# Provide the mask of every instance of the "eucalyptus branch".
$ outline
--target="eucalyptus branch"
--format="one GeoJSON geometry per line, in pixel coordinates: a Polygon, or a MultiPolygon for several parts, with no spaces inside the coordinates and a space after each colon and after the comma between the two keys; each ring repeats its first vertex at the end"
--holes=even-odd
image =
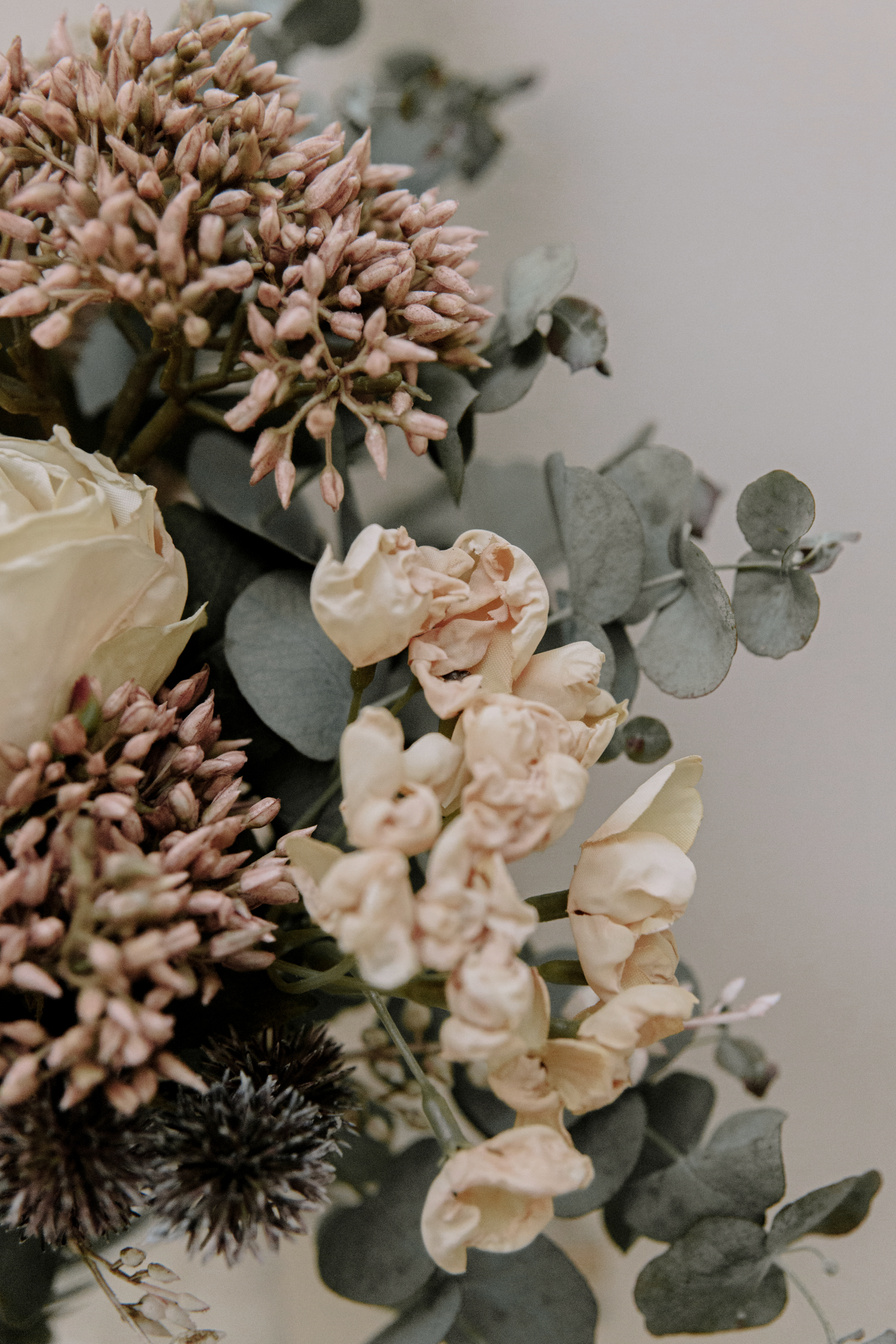
{"type": "Polygon", "coordinates": [[[818,1301],[801,1279],[788,1268],[783,1265],[779,1266],[793,1285],[802,1295],[819,1321],[825,1333],[826,1344],[838,1344],[838,1340],[831,1324],[818,1301]]]}
{"type": "Polygon", "coordinates": [[[422,1106],[427,1119],[446,1157],[450,1156],[460,1148],[468,1146],[457,1118],[450,1105],[423,1071],[410,1045],[406,1040],[389,1012],[386,1000],[379,992],[366,986],[364,992],[396,1047],[399,1054],[421,1089],[422,1106]]]}

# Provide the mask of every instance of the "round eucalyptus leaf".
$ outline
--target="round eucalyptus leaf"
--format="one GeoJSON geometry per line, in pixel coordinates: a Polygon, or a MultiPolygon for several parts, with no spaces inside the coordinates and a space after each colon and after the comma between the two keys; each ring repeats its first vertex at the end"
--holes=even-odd
{"type": "Polygon", "coordinates": [[[634,1168],[642,1147],[647,1117],[645,1102],[637,1091],[627,1091],[608,1107],[587,1114],[573,1127],[572,1136],[576,1148],[591,1158],[596,1173],[588,1188],[554,1198],[554,1211],[557,1216],[567,1218],[578,1217],[604,1206],[622,1186],[634,1168]]]}
{"type": "Polygon", "coordinates": [[[484,359],[488,360],[491,368],[475,370],[470,376],[470,383],[479,393],[476,409],[483,414],[504,410],[515,404],[529,391],[547,357],[548,347],[544,337],[536,329],[519,344],[511,345],[506,317],[502,315],[492,331],[488,346],[481,352],[484,359]]]}
{"type": "Polygon", "coordinates": [[[225,649],[227,660],[242,694],[265,724],[305,755],[315,760],[331,760],[337,753],[351,701],[350,664],[318,625],[310,606],[308,576],[283,570],[265,573],[246,588],[231,606],[226,623],[225,649]]]}
{"type": "Polygon", "coordinates": [[[641,669],[662,691],[680,698],[694,698],[712,692],[727,675],[737,646],[737,633],[727,593],[706,555],[688,538],[682,542],[680,557],[685,586],[680,596],[657,613],[637,649],[641,669]]]}
{"type": "Polygon", "coordinates": [[[480,1087],[473,1083],[465,1066],[456,1063],[453,1067],[453,1079],[452,1090],[455,1101],[468,1120],[486,1137],[491,1137],[513,1127],[517,1114],[487,1087],[480,1087]]]}
{"type": "Polygon", "coordinates": [[[601,683],[610,689],[616,701],[627,700],[632,701],[636,694],[639,678],[639,667],[636,654],[624,625],[618,622],[609,622],[604,629],[613,654],[613,660],[611,665],[608,649],[604,649],[607,659],[601,674],[601,683]]]}
{"type": "Polygon", "coordinates": [[[653,764],[669,752],[672,746],[672,740],[665,726],[657,719],[647,716],[638,716],[622,724],[621,729],[625,752],[629,759],[640,764],[653,764]]]}
{"type": "MultiPolygon", "coordinates": [[[[670,541],[679,535],[690,515],[694,485],[694,470],[690,459],[679,450],[643,444],[624,452],[605,467],[602,473],[621,487],[629,498],[641,522],[645,548],[643,582],[647,584],[678,567],[678,561],[673,562],[670,555],[670,541]]],[[[636,624],[675,593],[679,581],[674,580],[667,584],[656,584],[640,590],[629,609],[621,614],[625,624],[636,624]]]]}
{"type": "Polygon", "coordinates": [[[423,1288],[435,1268],[423,1244],[420,1232],[420,1218],[426,1195],[438,1169],[439,1149],[435,1140],[421,1140],[395,1156],[383,1177],[379,1192],[356,1206],[337,1208],[328,1213],[319,1226],[317,1239],[318,1265],[321,1278],[329,1289],[352,1300],[377,1305],[397,1306],[423,1288]]]}
{"type": "Polygon", "coordinates": [[[461,1305],[462,1293],[460,1280],[437,1270],[420,1291],[401,1311],[397,1318],[367,1342],[367,1344],[441,1344],[457,1316],[461,1305]]]}
{"type": "Polygon", "coordinates": [[[558,1246],[540,1235],[530,1245],[515,1253],[498,1254],[475,1250],[468,1253],[468,1269],[462,1281],[462,1303],[458,1318],[446,1337],[446,1344],[471,1344],[471,1340],[498,1344],[593,1344],[597,1319],[597,1304],[585,1279],[558,1246]]]}
{"type": "Polygon", "coordinates": [[[308,44],[330,47],[343,43],[351,37],[359,25],[363,15],[361,0],[297,0],[292,4],[287,6],[281,15],[280,25],[293,53],[308,44]]]}
{"type": "Polygon", "coordinates": [[[571,282],[576,270],[576,258],[572,246],[566,244],[540,246],[512,262],[504,275],[505,314],[510,342],[515,346],[525,340],[535,329],[538,317],[550,308],[571,282]]]}
{"type": "Polygon", "coordinates": [[[866,1217],[872,1200],[882,1184],[878,1171],[871,1170],[859,1176],[850,1177],[828,1186],[817,1189],[780,1209],[776,1214],[768,1234],[769,1249],[773,1254],[807,1234],[843,1235],[855,1229],[866,1217]]]}
{"type": "Polygon", "coordinates": [[[747,486],[740,495],[736,511],[737,521],[751,549],[761,552],[784,551],[808,531],[815,518],[815,501],[808,487],[787,471],[776,470],[766,474],[747,486]]]}
{"type": "Polygon", "coordinates": [[[586,300],[572,296],[563,296],[557,300],[551,308],[552,324],[547,336],[547,343],[551,353],[565,361],[572,372],[596,366],[607,349],[607,331],[605,316],[598,307],[586,300]]]}
{"type": "MultiPolygon", "coordinates": [[[[731,600],[739,637],[745,647],[758,656],[780,658],[805,646],[817,624],[820,602],[816,587],[811,575],[800,570],[738,569],[731,600]]],[[[774,556],[750,551],[739,563],[773,562],[774,556]]]]}
{"type": "Polygon", "coordinates": [[[709,1334],[718,1331],[750,1328],[766,1324],[779,1315],[787,1303],[786,1277],[781,1269],[767,1260],[765,1234],[757,1224],[738,1218],[710,1217],[701,1221],[664,1253],[644,1266],[635,1285],[635,1303],[644,1315],[647,1328],[654,1335],[685,1333],[709,1334]]]}

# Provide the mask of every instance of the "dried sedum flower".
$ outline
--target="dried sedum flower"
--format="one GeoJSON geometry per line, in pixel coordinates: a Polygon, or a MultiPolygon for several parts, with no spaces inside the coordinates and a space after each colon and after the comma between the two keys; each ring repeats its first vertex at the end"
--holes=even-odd
{"type": "Polygon", "coordinates": [[[168,1049],[174,1031],[173,1000],[199,995],[207,1003],[221,985],[213,964],[248,970],[269,965],[274,955],[257,947],[273,926],[252,912],[252,906],[296,900],[284,860],[268,855],[250,864],[252,850],[231,851],[245,829],[266,825],[280,808],[275,799],[245,802],[238,772],[246,760],[239,743],[222,742],[212,695],[203,700],[207,671],[153,697],[132,682],[124,683],[99,706],[87,677],[76,683],[71,711],[53,726],[50,742],[36,742],[26,751],[1,748],[14,774],[0,802],[4,839],[0,866],[0,986],[22,997],[19,1018],[0,1022],[0,1105],[13,1106],[33,1095],[47,1078],[66,1077],[60,1106],[67,1110],[101,1085],[113,1106],[127,1114],[153,1097],[160,1076],[203,1088],[202,1081],[168,1049]],[[39,1022],[26,996],[39,995],[39,1022]]]}
{"type": "Polygon", "coordinates": [[[419,199],[397,185],[410,169],[370,164],[368,132],[348,148],[336,122],[310,138],[298,138],[308,119],[296,115],[296,84],[272,63],[257,65],[249,47],[249,32],[267,16],[249,11],[154,35],[145,12],[116,19],[100,4],[92,20],[93,56],[76,53],[60,23],[46,68],[37,69],[24,60],[18,38],[0,62],[0,228],[14,241],[13,255],[0,262],[0,317],[31,318],[32,339],[47,349],[65,341],[82,307],[119,301],[136,309],[174,358],[170,363],[174,401],[185,401],[191,352],[229,328],[234,336],[233,360],[254,373],[248,393],[226,416],[234,431],[247,430],[270,408],[287,407],[283,423],[261,432],[252,462],[255,481],[272,470],[285,503],[296,479],[291,457],[293,434],[301,422],[327,446],[323,496],[337,508],[343,485],[332,463],[330,437],[340,403],[363,421],[368,450],[382,473],[386,464],[385,424],[398,425],[415,453],[447,432],[446,421],[412,406],[420,361],[475,368],[485,362],[469,348],[489,314],[470,282],[477,230],[448,225],[457,205],[426,191],[419,199]]]}

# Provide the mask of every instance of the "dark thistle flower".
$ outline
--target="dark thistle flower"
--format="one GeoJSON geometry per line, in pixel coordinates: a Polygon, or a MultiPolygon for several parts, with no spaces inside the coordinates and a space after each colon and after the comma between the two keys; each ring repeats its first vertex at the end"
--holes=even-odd
{"type": "Polygon", "coordinates": [[[18,1105],[0,1111],[0,1216],[5,1224],[31,1236],[39,1236],[51,1246],[110,1236],[129,1225],[141,1204],[141,1190],[147,1177],[147,1153],[142,1126],[112,1109],[102,1097],[93,1096],[68,1113],[61,1114],[46,1090],[18,1105]]]}
{"type": "Polygon", "coordinates": [[[343,1064],[341,1048],[320,1023],[297,1030],[271,1028],[248,1040],[241,1040],[235,1031],[205,1047],[205,1053],[217,1073],[227,1071],[235,1077],[243,1073],[259,1089],[271,1077],[279,1090],[293,1089],[306,1101],[317,1107],[324,1117],[330,1117],[333,1128],[339,1125],[341,1115],[354,1104],[355,1096],[348,1081],[349,1071],[343,1064]]]}
{"type": "Polygon", "coordinates": [[[151,1211],[175,1234],[186,1234],[189,1244],[223,1255],[231,1265],[245,1248],[257,1253],[259,1234],[274,1248],[281,1237],[305,1233],[304,1213],[321,1208],[335,1174],[329,1158],[336,1151],[332,1115],[307,1102],[296,1088],[282,1088],[272,1076],[259,1086],[244,1073],[237,1078],[227,1074],[204,1094],[181,1090],[175,1109],[158,1115],[152,1141],[161,1166],[151,1195],[151,1211]]]}

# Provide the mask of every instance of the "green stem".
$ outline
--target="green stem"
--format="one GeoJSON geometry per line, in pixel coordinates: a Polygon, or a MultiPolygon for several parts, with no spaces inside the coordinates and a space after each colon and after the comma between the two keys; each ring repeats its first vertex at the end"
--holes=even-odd
{"type": "MultiPolygon", "coordinates": [[[[763,571],[783,572],[783,566],[777,562],[733,562],[712,566],[716,572],[731,570],[744,572],[751,571],[763,571]]],[[[682,580],[685,576],[683,570],[678,569],[643,582],[641,590],[643,591],[669,583],[682,580]]]]}
{"type": "Polygon", "coordinates": [[[817,1300],[800,1278],[789,1269],[784,1266],[780,1266],[787,1277],[803,1296],[821,1324],[826,1336],[826,1344],[838,1344],[834,1330],[817,1300]]]}
{"type": "Polygon", "coordinates": [[[333,797],[341,790],[341,778],[337,773],[336,777],[309,807],[296,824],[296,829],[301,830],[313,824],[319,817],[333,797]]]}
{"type": "Polygon", "coordinates": [[[400,712],[410,701],[417,692],[421,689],[419,682],[415,676],[405,690],[400,694],[398,698],[390,703],[386,706],[391,714],[397,717],[400,712]]]}
{"type": "Polygon", "coordinates": [[[449,1104],[433,1085],[422,1069],[411,1048],[389,1012],[386,1000],[377,990],[367,987],[364,991],[410,1072],[420,1086],[423,1110],[446,1157],[450,1157],[467,1143],[457,1119],[449,1104]]]}
{"type": "Polygon", "coordinates": [[[347,726],[353,723],[359,715],[364,692],[371,684],[375,675],[377,664],[373,663],[362,667],[357,667],[352,669],[350,680],[353,696],[347,718],[347,726]]]}
{"type": "MultiPolygon", "coordinates": [[[[283,960],[277,960],[268,969],[278,989],[293,994],[309,993],[326,986],[334,987],[338,981],[341,988],[347,979],[347,972],[354,966],[355,960],[354,955],[348,955],[328,970],[321,972],[310,971],[305,968],[283,960]],[[282,981],[285,974],[297,977],[292,981],[282,981]]],[[[358,981],[356,990],[359,994],[365,991],[358,981]]]]}
{"type": "Polygon", "coordinates": [[[120,464],[124,469],[133,471],[140,468],[177,428],[187,412],[185,408],[175,397],[169,396],[131,443],[121,460],[120,464]]]}
{"type": "Polygon", "coordinates": [[[645,1126],[644,1135],[674,1161],[682,1160],[686,1155],[661,1134],[649,1126],[645,1126]]]}
{"type": "Polygon", "coordinates": [[[115,461],[119,456],[126,436],[140,410],[157,371],[165,360],[165,351],[150,349],[139,355],[130,370],[109,413],[100,450],[115,461]]]}

